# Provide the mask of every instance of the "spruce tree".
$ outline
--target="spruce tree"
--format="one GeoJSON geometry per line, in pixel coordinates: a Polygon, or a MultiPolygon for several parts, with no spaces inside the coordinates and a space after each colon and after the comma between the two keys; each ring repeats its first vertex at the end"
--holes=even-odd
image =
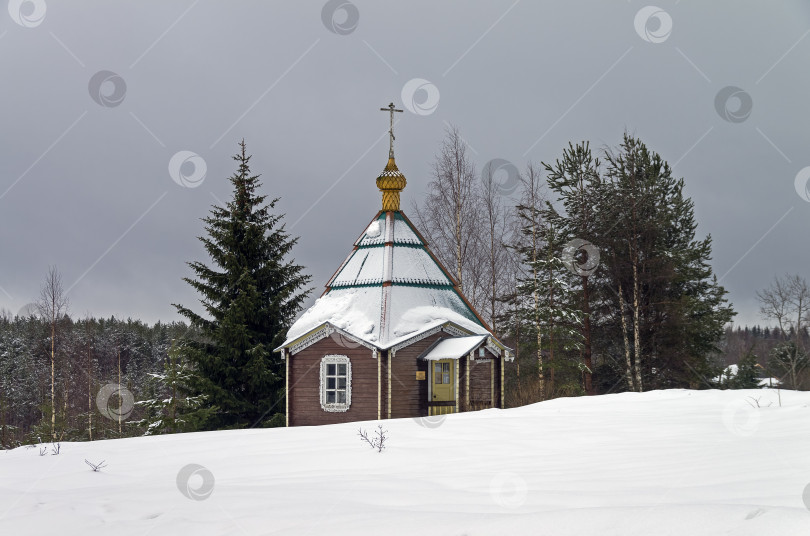
{"type": "Polygon", "coordinates": [[[740,389],[748,389],[757,388],[759,383],[759,373],[757,363],[757,357],[750,348],[740,359],[738,363],[737,374],[732,381],[733,388],[740,389]]]}
{"type": "Polygon", "coordinates": [[[252,175],[249,166],[250,159],[243,139],[240,152],[233,157],[239,168],[229,179],[233,186],[233,198],[223,207],[213,206],[209,216],[203,219],[208,235],[200,238],[213,264],[209,266],[197,261],[188,263],[197,278],[184,278],[201,296],[200,300],[206,312],[205,317],[181,305],[174,305],[201,334],[201,340],[189,343],[187,355],[195,369],[189,385],[194,394],[205,396],[208,404],[219,408],[200,428],[211,429],[275,426],[284,425],[284,372],[282,358],[272,350],[280,344],[307,295],[310,278],[289,256],[298,238],[291,238],[285,229],[282,215],[271,212],[280,198],[267,201],[267,196],[258,193],[261,186],[258,175],[252,175]]]}
{"type": "Polygon", "coordinates": [[[136,405],[144,410],[144,418],[132,424],[144,428],[144,435],[154,435],[198,430],[219,408],[207,404],[205,395],[190,395],[189,386],[193,379],[191,368],[185,356],[185,348],[182,343],[175,341],[170,348],[161,373],[150,373],[144,390],[149,398],[136,402],[136,405]]]}
{"type": "Polygon", "coordinates": [[[563,259],[564,236],[559,233],[557,226],[561,219],[551,206],[542,210],[521,204],[518,208],[518,215],[521,220],[520,232],[526,239],[514,248],[520,255],[526,277],[519,278],[511,309],[525,327],[525,333],[533,335],[534,347],[537,357],[538,382],[540,398],[544,399],[555,395],[555,372],[567,364],[563,362],[564,352],[581,347],[581,335],[579,331],[582,320],[582,313],[574,304],[569,272],[563,259]]]}

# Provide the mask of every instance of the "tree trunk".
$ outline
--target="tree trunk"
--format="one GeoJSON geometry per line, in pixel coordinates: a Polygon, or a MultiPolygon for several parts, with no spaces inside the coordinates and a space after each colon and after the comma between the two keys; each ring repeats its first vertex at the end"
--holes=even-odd
{"type": "Polygon", "coordinates": [[[537,332],[536,340],[538,349],[537,348],[538,371],[539,386],[540,400],[545,400],[545,383],[543,365],[542,350],[541,352],[542,337],[540,329],[538,327],[537,332]]]}
{"type": "Polygon", "coordinates": [[[460,292],[463,286],[462,279],[462,270],[463,262],[461,244],[462,237],[461,235],[462,229],[460,200],[458,200],[456,210],[456,249],[457,271],[457,276],[460,292]]]}
{"type": "Polygon", "coordinates": [[[534,300],[534,321],[536,332],[537,353],[540,400],[545,400],[545,385],[542,352],[542,337],[539,313],[538,277],[537,266],[537,227],[536,223],[532,227],[533,240],[532,249],[532,260],[534,288],[533,296],[534,300]]]}
{"type": "Polygon", "coordinates": [[[121,413],[121,358],[120,360],[121,353],[119,347],[118,352],[118,396],[119,400],[118,421],[118,432],[120,437],[122,432],[121,413]]]}
{"type": "Polygon", "coordinates": [[[584,341],[583,358],[586,369],[584,375],[585,390],[588,395],[595,394],[592,383],[592,359],[591,336],[590,310],[589,295],[588,276],[582,276],[583,296],[583,329],[584,341]]]}
{"type": "Polygon", "coordinates": [[[634,302],[633,307],[633,325],[634,335],[635,369],[636,381],[638,392],[642,392],[643,388],[641,372],[640,328],[639,311],[639,287],[637,259],[633,258],[633,298],[634,302]]]}
{"type": "MultiPolygon", "coordinates": [[[[64,399],[63,402],[63,431],[68,425],[68,408],[69,388],[69,384],[67,378],[69,378],[70,372],[69,368],[65,372],[66,378],[63,384],[64,399]]],[[[66,359],[66,364],[68,361],[66,359]]]]}
{"type": "Polygon", "coordinates": [[[490,219],[490,275],[491,279],[490,318],[490,323],[493,330],[495,330],[497,291],[496,250],[495,235],[496,229],[491,217],[490,219]]]}
{"type": "Polygon", "coordinates": [[[620,312],[622,329],[625,352],[626,376],[629,391],[635,391],[637,390],[634,384],[633,367],[631,357],[631,353],[628,335],[628,328],[625,313],[626,306],[623,294],[623,289],[621,283],[619,282],[618,292],[620,303],[620,312]]]}
{"type": "Polygon", "coordinates": [[[8,448],[6,440],[6,407],[5,398],[2,392],[0,392],[0,448],[4,449],[8,448]]]}
{"type": "MultiPolygon", "coordinates": [[[[53,440],[56,440],[55,423],[56,425],[55,412],[55,346],[54,342],[55,336],[55,317],[52,317],[51,322],[51,435],[53,440]]],[[[54,308],[55,310],[55,303],[54,308]]]]}
{"type": "Polygon", "coordinates": [[[88,339],[87,354],[87,365],[88,387],[88,433],[89,441],[93,441],[92,432],[92,418],[93,414],[92,407],[92,377],[91,373],[92,369],[92,364],[91,357],[89,340],[88,339]]]}
{"type": "MultiPolygon", "coordinates": [[[[539,390],[540,394],[540,400],[545,400],[545,385],[544,370],[542,352],[542,335],[539,316],[539,296],[536,288],[533,294],[534,300],[534,320],[536,332],[537,355],[538,367],[539,390]]],[[[535,268],[534,272],[536,281],[537,273],[535,268]]]]}
{"type": "Polygon", "coordinates": [[[554,275],[551,269],[549,269],[549,311],[551,312],[549,320],[549,359],[547,360],[550,366],[550,376],[547,389],[551,396],[554,396],[555,382],[554,353],[554,331],[555,327],[554,314],[554,288],[553,279],[554,275]]]}
{"type": "Polygon", "coordinates": [[[518,320],[515,327],[515,356],[514,361],[516,365],[516,378],[518,390],[518,394],[521,401],[523,400],[522,395],[522,390],[520,368],[520,357],[519,353],[520,341],[520,320],[518,320]]]}

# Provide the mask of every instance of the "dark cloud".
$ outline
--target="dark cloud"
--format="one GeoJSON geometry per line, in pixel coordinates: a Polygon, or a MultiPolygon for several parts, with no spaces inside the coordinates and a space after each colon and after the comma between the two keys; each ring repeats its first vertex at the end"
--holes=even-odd
{"type": "Polygon", "coordinates": [[[810,205],[797,194],[794,178],[810,161],[808,154],[810,9],[802,0],[777,3],[662,3],[656,12],[637,2],[358,2],[342,2],[172,2],[58,3],[22,2],[22,14],[0,13],[0,119],[0,306],[15,311],[34,298],[49,263],[58,265],[70,290],[73,312],[168,320],[177,318],[170,302],[193,304],[197,298],[180,278],[189,274],[184,262],[205,257],[197,237],[209,206],[228,197],[236,142],[244,136],[270,196],[278,196],[291,232],[302,237],[296,255],[321,287],[381,204],[373,181],[385,163],[387,116],[377,109],[391,101],[406,109],[397,126],[397,162],[409,181],[403,200],[406,207],[421,195],[430,177],[431,160],[447,123],[458,124],[481,166],[496,158],[523,168],[528,161],[553,160],[569,140],[589,139],[595,147],[616,144],[625,128],[638,135],[672,164],[695,201],[700,233],[714,236],[714,267],[745,322],[758,321],[753,293],[782,272],[802,272],[810,262],[807,234],[810,205]],[[190,152],[205,160],[205,178],[201,177],[190,152]],[[170,171],[171,158],[183,150],[184,154],[170,171]]]}

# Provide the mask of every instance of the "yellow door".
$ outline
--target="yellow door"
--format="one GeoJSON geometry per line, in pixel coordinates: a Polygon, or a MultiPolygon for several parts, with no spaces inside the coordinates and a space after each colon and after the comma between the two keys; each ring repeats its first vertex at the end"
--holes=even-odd
{"type": "Polygon", "coordinates": [[[439,403],[443,402],[449,404],[435,405],[429,405],[429,415],[438,415],[454,413],[455,407],[455,360],[440,360],[431,362],[431,401],[435,403],[439,403]]]}

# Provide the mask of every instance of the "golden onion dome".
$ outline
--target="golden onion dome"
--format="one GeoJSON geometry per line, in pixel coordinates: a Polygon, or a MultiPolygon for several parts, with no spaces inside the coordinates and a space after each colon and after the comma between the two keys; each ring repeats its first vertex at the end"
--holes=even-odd
{"type": "Polygon", "coordinates": [[[390,157],[383,171],[376,180],[376,185],[382,193],[382,211],[400,211],[400,193],[405,187],[407,183],[405,176],[399,170],[396,165],[394,158],[390,157]]]}

